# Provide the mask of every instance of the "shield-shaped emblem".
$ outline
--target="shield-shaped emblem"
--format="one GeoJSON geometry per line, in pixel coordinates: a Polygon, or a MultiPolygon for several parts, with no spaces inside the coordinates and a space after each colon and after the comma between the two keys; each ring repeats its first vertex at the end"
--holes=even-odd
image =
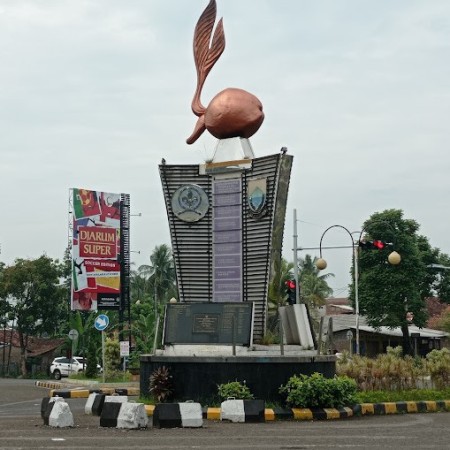
{"type": "Polygon", "coordinates": [[[260,215],[263,211],[266,204],[267,192],[267,178],[259,178],[257,179],[252,179],[248,181],[248,187],[247,192],[248,200],[248,204],[250,211],[253,215],[260,215]]]}

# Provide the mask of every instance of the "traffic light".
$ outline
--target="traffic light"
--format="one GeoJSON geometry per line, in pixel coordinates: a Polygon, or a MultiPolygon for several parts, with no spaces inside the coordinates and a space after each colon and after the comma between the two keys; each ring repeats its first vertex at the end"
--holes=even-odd
{"type": "Polygon", "coordinates": [[[359,247],[364,250],[371,249],[381,250],[385,248],[389,245],[393,244],[389,243],[379,240],[373,240],[371,241],[359,241],[359,247]]]}
{"type": "Polygon", "coordinates": [[[287,286],[288,298],[288,302],[291,306],[292,305],[296,303],[296,284],[295,280],[288,280],[285,282],[286,288],[287,286]]]}

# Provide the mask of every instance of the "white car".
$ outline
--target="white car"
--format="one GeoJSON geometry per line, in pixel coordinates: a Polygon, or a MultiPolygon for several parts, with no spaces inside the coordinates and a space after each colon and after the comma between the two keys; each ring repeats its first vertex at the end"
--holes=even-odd
{"type": "MultiPolygon", "coordinates": [[[[76,356],[71,358],[63,357],[58,357],[54,359],[50,367],[50,374],[57,380],[64,376],[69,376],[70,374],[83,372],[86,368],[87,361],[82,357],[76,356]]],[[[102,371],[101,365],[97,365],[98,372],[102,371]]]]}

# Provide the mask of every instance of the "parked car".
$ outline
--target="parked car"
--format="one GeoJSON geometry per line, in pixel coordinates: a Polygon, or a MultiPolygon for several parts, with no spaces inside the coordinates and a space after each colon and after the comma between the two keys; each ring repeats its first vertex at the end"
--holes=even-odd
{"type": "MultiPolygon", "coordinates": [[[[87,362],[83,357],[75,356],[71,358],[63,357],[58,357],[53,360],[50,369],[50,374],[57,380],[64,376],[69,376],[70,374],[83,372],[86,368],[87,362]]],[[[97,365],[97,369],[101,374],[102,370],[100,365],[97,365]]]]}

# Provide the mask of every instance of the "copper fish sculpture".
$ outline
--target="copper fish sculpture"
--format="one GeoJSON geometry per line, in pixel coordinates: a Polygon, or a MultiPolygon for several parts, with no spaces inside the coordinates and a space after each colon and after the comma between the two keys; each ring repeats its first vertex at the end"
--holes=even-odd
{"type": "Polygon", "coordinates": [[[216,138],[221,139],[236,137],[248,138],[255,134],[260,127],[264,119],[264,114],[262,110],[262,104],[257,97],[247,91],[237,88],[227,88],[217,94],[205,109],[200,100],[201,92],[207,76],[225,48],[225,38],[222,17],[218,22],[212,38],[217,9],[215,0],[211,0],[197,22],[194,34],[193,52],[197,73],[197,86],[191,106],[194,113],[199,118],[190,137],[186,140],[187,144],[193,144],[206,129],[216,138]]]}

